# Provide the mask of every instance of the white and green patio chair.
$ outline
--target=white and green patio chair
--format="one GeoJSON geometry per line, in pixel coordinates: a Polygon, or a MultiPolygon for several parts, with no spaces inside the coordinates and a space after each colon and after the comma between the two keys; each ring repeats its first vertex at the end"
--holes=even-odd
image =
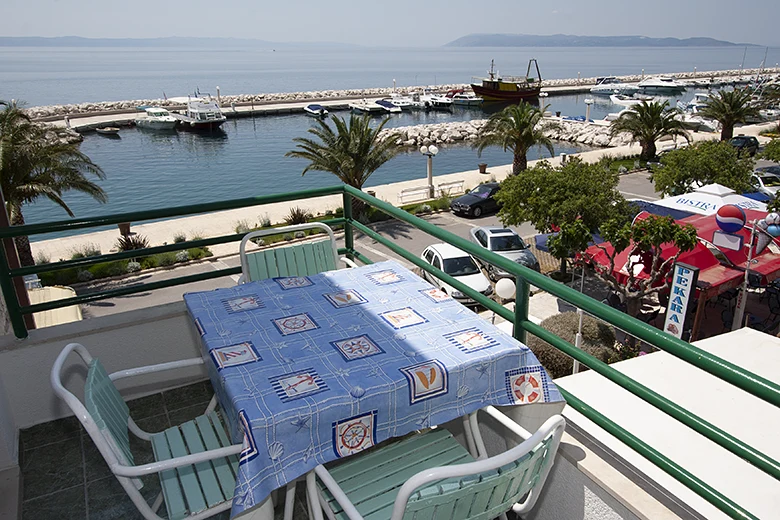
{"type": "Polygon", "coordinates": [[[565,425],[565,419],[559,415],[551,417],[532,435],[494,407],[489,406],[482,410],[525,441],[498,455],[488,457],[479,429],[476,412],[470,415],[467,437],[472,436],[475,446],[476,458],[460,445],[446,429],[436,429],[387,444],[337,462],[327,468],[321,464],[307,475],[307,495],[314,520],[322,520],[324,511],[330,520],[399,520],[411,518],[422,520],[487,520],[499,517],[506,520],[506,512],[512,510],[518,514],[525,514],[535,505],[552,466],[565,425]]]}
{"type": "Polygon", "coordinates": [[[353,261],[345,257],[339,257],[335,237],[332,229],[324,223],[310,223],[274,228],[269,228],[248,233],[241,241],[239,250],[242,269],[242,274],[238,281],[239,284],[270,278],[294,276],[306,276],[337,269],[338,261],[343,262],[351,267],[357,267],[353,261]],[[273,247],[250,253],[246,251],[247,243],[253,239],[271,235],[294,233],[307,229],[318,229],[323,231],[327,234],[327,238],[316,239],[279,247],[273,247]]]}
{"type": "MultiPolygon", "coordinates": [[[[202,364],[203,358],[195,358],[124,370],[108,374],[98,359],[92,357],[83,344],[71,343],[64,348],[57,358],[51,372],[51,383],[55,392],[71,409],[87,431],[111,470],[143,517],[148,520],[161,520],[157,513],[164,499],[168,520],[200,520],[230,509],[234,492],[241,444],[231,444],[228,435],[215,411],[216,399],[212,398],[203,415],[159,433],[150,433],[143,430],[130,417],[128,407],[113,382],[128,377],[159,372],[202,364]],[[66,359],[74,350],[88,368],[83,403],[61,383],[61,373],[66,359]],[[155,462],[136,466],[130,446],[129,432],[151,444],[155,462]],[[158,473],[162,491],[151,506],[138,490],[143,486],[139,477],[158,473]]],[[[285,520],[292,518],[292,507],[286,507],[285,520]]],[[[285,504],[292,504],[289,495],[285,504]]]]}

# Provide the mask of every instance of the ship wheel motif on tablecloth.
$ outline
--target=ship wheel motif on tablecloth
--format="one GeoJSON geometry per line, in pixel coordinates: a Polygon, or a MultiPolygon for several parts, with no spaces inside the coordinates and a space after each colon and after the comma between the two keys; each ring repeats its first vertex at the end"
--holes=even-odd
{"type": "Polygon", "coordinates": [[[530,372],[511,371],[507,372],[506,381],[507,390],[510,401],[516,404],[528,404],[538,402],[545,402],[545,390],[541,372],[537,371],[530,372]]]}
{"type": "Polygon", "coordinates": [[[319,326],[309,314],[304,313],[271,320],[282,335],[287,335],[302,332],[319,328],[319,326]]]}
{"type": "Polygon", "coordinates": [[[364,450],[374,445],[376,437],[376,410],[339,421],[333,422],[333,440],[334,450],[337,457],[345,457],[364,450]]]}

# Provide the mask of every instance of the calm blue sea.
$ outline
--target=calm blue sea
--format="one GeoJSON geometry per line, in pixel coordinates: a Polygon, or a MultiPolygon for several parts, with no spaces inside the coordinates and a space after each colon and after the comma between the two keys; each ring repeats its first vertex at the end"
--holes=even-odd
{"type": "MultiPolygon", "coordinates": [[[[543,78],[563,78],[611,75],[670,72],[740,68],[758,67],[764,58],[765,48],[749,47],[653,49],[647,48],[430,48],[276,49],[233,48],[221,50],[165,48],[24,48],[0,47],[0,99],[23,99],[29,106],[80,102],[152,98],[180,95],[197,90],[213,93],[218,85],[222,94],[263,93],[392,86],[394,79],[398,86],[468,82],[472,76],[483,75],[493,58],[503,74],[524,73],[530,57],[538,58],[543,78]]],[[[81,149],[103,168],[108,178],[101,184],[110,197],[106,206],[78,194],[68,194],[65,199],[78,217],[237,198],[334,184],[335,177],[314,171],[301,178],[303,162],[283,157],[294,146],[292,138],[304,135],[313,121],[301,115],[232,120],[223,126],[225,131],[213,136],[184,133],[158,134],[135,129],[122,130],[120,140],[88,134],[81,149]]],[[[511,163],[511,156],[498,149],[486,150],[481,159],[467,146],[444,147],[434,161],[435,175],[475,168],[478,161],[494,165],[511,163]]],[[[368,184],[373,185],[425,177],[425,160],[417,151],[399,155],[373,175],[368,184]]],[[[425,113],[393,115],[388,126],[396,126],[484,118],[482,110],[458,110],[452,113],[425,113]]],[[[30,205],[24,212],[29,223],[66,219],[64,211],[45,201],[30,205]]],[[[584,95],[546,98],[551,110],[570,115],[585,115],[584,95]]],[[[604,99],[591,107],[592,119],[620,110],[604,99]]],[[[769,48],[765,62],[773,67],[780,59],[780,48],[769,48]]],[[[577,147],[560,142],[555,153],[578,151],[577,147]]],[[[534,149],[528,159],[538,158],[534,149]]]]}

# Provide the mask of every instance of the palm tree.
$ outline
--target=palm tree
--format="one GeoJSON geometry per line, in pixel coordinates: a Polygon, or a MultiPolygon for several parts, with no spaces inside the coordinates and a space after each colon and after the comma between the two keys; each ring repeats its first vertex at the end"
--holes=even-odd
{"type": "MultiPolygon", "coordinates": [[[[80,151],[77,144],[66,142],[56,130],[33,123],[27,114],[14,102],[0,101],[5,108],[0,114],[0,140],[2,151],[0,158],[0,188],[3,194],[9,219],[12,225],[21,225],[25,222],[21,207],[42,197],[50,200],[64,209],[70,217],[75,215],[62,198],[63,193],[71,190],[86,193],[102,203],[108,201],[104,190],[89,180],[88,175],[93,175],[101,180],[105,178],[103,170],[80,151]]],[[[28,237],[16,237],[16,244],[21,265],[26,266],[35,265],[28,237]]]]}
{"type": "Polygon", "coordinates": [[[612,122],[610,133],[612,137],[624,132],[631,134],[633,142],[638,142],[642,149],[639,160],[652,160],[656,155],[656,141],[665,136],[685,138],[690,143],[690,138],[681,121],[676,118],[680,112],[677,108],[668,110],[668,102],[652,102],[642,101],[642,103],[629,109],[612,122]]]}
{"type": "Polygon", "coordinates": [[[748,118],[759,116],[759,107],[752,103],[752,95],[747,89],[741,90],[736,89],[732,91],[721,90],[711,96],[705,105],[700,111],[700,116],[718,121],[721,125],[721,140],[728,140],[732,138],[735,124],[745,123],[748,118]]]}
{"type": "MultiPolygon", "coordinates": [[[[316,138],[300,137],[292,139],[297,143],[296,149],[286,153],[285,156],[306,159],[310,163],[303,169],[302,176],[311,170],[331,173],[344,183],[360,190],[372,173],[379,168],[398,153],[399,146],[395,137],[380,137],[380,133],[389,119],[385,119],[375,128],[371,128],[371,118],[367,116],[356,116],[352,114],[348,122],[343,118],[332,116],[335,131],[326,121],[316,120],[317,126],[311,128],[307,131],[316,138]]],[[[353,198],[353,216],[358,217],[362,208],[361,202],[353,198]]]]}
{"type": "Polygon", "coordinates": [[[543,132],[556,128],[556,124],[548,123],[540,124],[544,113],[549,106],[540,109],[524,102],[515,105],[511,105],[499,112],[492,114],[484,126],[480,129],[474,146],[480,155],[485,148],[492,146],[500,146],[504,151],[511,150],[513,154],[513,168],[512,172],[515,176],[527,168],[527,151],[534,146],[544,146],[554,156],[554,151],[552,140],[543,132]]]}

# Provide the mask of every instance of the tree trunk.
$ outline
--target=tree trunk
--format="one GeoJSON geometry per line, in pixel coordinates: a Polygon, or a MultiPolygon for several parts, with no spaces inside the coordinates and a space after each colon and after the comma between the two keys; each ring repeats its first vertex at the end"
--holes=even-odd
{"type": "Polygon", "coordinates": [[[515,153],[513,159],[513,172],[512,170],[513,175],[517,175],[521,172],[527,169],[528,161],[527,163],[527,158],[525,153],[521,154],[515,153]]]}
{"type": "MultiPolygon", "coordinates": [[[[35,262],[28,236],[20,236],[14,238],[21,267],[34,266],[35,262]]],[[[20,226],[25,224],[24,218],[21,211],[17,211],[11,222],[12,226],[20,226]]]]}
{"type": "Polygon", "coordinates": [[[640,160],[648,161],[653,159],[656,154],[656,145],[654,141],[645,142],[641,143],[642,151],[640,156],[640,160]]]}
{"type": "MultiPolygon", "coordinates": [[[[643,298],[631,297],[625,294],[626,298],[626,313],[630,316],[636,318],[639,314],[641,310],[643,298]]],[[[628,334],[627,338],[628,346],[632,351],[636,349],[637,339],[632,334],[628,334]]]]}
{"type": "Polygon", "coordinates": [[[732,138],[734,129],[733,125],[728,125],[722,124],[721,135],[721,141],[726,141],[732,138]]]}
{"type": "Polygon", "coordinates": [[[566,275],[567,271],[567,259],[562,257],[560,267],[560,271],[562,275],[566,275]]]}

